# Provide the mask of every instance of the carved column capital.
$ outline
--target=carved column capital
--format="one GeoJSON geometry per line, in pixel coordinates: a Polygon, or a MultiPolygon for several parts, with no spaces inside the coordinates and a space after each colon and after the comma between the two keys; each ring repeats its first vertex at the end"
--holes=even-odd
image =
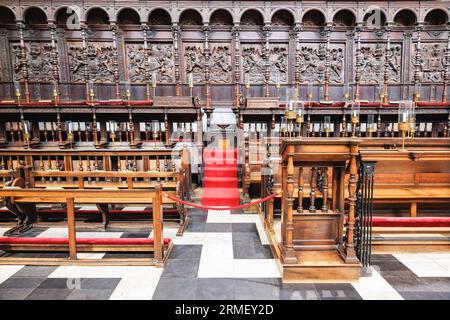
{"type": "Polygon", "coordinates": [[[236,24],[232,27],[231,32],[233,36],[239,35],[242,29],[241,28],[239,24],[236,24]]]}

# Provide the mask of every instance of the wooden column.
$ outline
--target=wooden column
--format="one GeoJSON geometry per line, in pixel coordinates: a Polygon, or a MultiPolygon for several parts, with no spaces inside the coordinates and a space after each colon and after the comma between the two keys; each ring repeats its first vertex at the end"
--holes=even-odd
{"type": "Polygon", "coordinates": [[[294,79],[297,92],[298,93],[300,94],[299,87],[300,89],[301,77],[301,69],[300,71],[301,63],[301,58],[300,43],[301,39],[300,35],[302,28],[301,24],[296,24],[293,29],[295,42],[295,66],[294,79]]]}
{"type": "Polygon", "coordinates": [[[416,26],[417,38],[415,46],[415,54],[413,62],[414,67],[413,82],[415,84],[417,84],[421,82],[421,60],[422,56],[421,39],[421,31],[423,30],[423,26],[420,24],[416,26]]]}
{"type": "MultiPolygon", "coordinates": [[[[51,35],[51,49],[52,47],[51,56],[51,61],[53,76],[56,85],[57,87],[59,83],[60,77],[59,75],[58,52],[57,48],[56,35],[55,36],[56,30],[56,26],[53,22],[49,22],[49,26],[51,35]]],[[[58,87],[57,88],[52,88],[52,93],[54,89],[56,89],[58,94],[59,94],[59,89],[58,87]]]]}
{"type": "Polygon", "coordinates": [[[162,263],[164,256],[164,248],[163,229],[163,225],[162,196],[161,185],[157,185],[155,188],[155,195],[153,201],[152,207],[153,215],[153,228],[154,250],[154,257],[158,262],[162,263]]]}
{"type": "Polygon", "coordinates": [[[346,252],[345,261],[348,263],[358,262],[354,248],[354,230],[355,220],[356,198],[357,170],[358,171],[356,158],[360,149],[356,143],[351,146],[351,158],[349,164],[349,178],[348,185],[349,195],[348,199],[349,205],[348,217],[347,228],[347,241],[345,245],[346,252]]]}
{"type": "Polygon", "coordinates": [[[180,28],[178,24],[178,23],[174,22],[172,26],[173,43],[174,49],[174,56],[175,74],[176,92],[176,96],[180,96],[181,94],[181,85],[180,64],[179,44],[180,28]]]}
{"type": "Polygon", "coordinates": [[[237,110],[237,121],[239,129],[243,129],[243,122],[241,121],[240,102],[241,95],[240,90],[240,80],[241,76],[240,71],[240,33],[241,29],[239,24],[235,24],[232,29],[232,34],[234,38],[234,74],[235,96],[235,107],[237,110]]]}
{"type": "Polygon", "coordinates": [[[88,65],[87,54],[87,46],[86,31],[87,27],[85,23],[80,22],[81,37],[83,50],[84,71],[84,78],[86,90],[86,101],[90,101],[89,79],[90,77],[88,65]]]}
{"type": "Polygon", "coordinates": [[[117,40],[118,30],[117,26],[115,22],[111,22],[110,25],[111,33],[112,37],[113,55],[113,59],[112,63],[113,67],[113,73],[115,85],[115,99],[119,100],[120,99],[121,99],[119,83],[120,79],[119,80],[118,59],[118,55],[117,40]]]}
{"type": "Polygon", "coordinates": [[[22,21],[18,21],[17,23],[19,31],[20,44],[21,52],[21,61],[20,61],[23,80],[24,82],[24,94],[25,100],[26,102],[30,102],[29,84],[28,79],[28,66],[27,59],[26,50],[23,31],[25,27],[25,26],[22,21]]]}
{"type": "Polygon", "coordinates": [[[144,46],[144,65],[145,67],[144,74],[146,85],[146,100],[149,101],[151,100],[150,87],[150,76],[148,58],[148,35],[149,27],[147,23],[142,23],[141,28],[143,36],[144,46]]]}
{"type": "Polygon", "coordinates": [[[447,48],[445,52],[444,60],[445,64],[444,79],[444,84],[443,89],[442,100],[443,102],[447,102],[448,96],[448,87],[450,80],[450,26],[448,26],[447,29],[447,48]]]}
{"type": "Polygon", "coordinates": [[[209,24],[204,24],[203,28],[204,40],[204,80],[205,108],[210,109],[211,105],[210,100],[210,57],[209,38],[209,34],[211,30],[209,24]]]}
{"type": "Polygon", "coordinates": [[[389,24],[385,26],[386,34],[387,34],[385,51],[385,55],[384,60],[385,58],[384,67],[383,90],[383,103],[387,103],[388,101],[388,92],[389,72],[390,67],[389,64],[389,57],[391,54],[391,45],[390,47],[391,41],[391,27],[389,24]]]}
{"type": "Polygon", "coordinates": [[[70,197],[66,199],[67,201],[67,222],[68,228],[69,250],[69,259],[72,260],[76,260],[77,258],[76,234],[75,225],[75,218],[74,201],[74,197],[70,197]]]}
{"type": "MultiPolygon", "coordinates": [[[[294,174],[294,166],[293,157],[291,153],[288,157],[288,161],[286,169],[286,188],[287,189],[283,190],[286,204],[285,209],[286,226],[285,251],[285,256],[284,263],[296,263],[298,262],[297,258],[295,254],[293,242],[293,233],[294,229],[293,222],[293,208],[294,180],[293,178],[294,174]]],[[[293,149],[288,151],[293,152],[293,149]]]]}
{"type": "Polygon", "coordinates": [[[360,89],[361,67],[361,34],[362,28],[361,24],[358,24],[355,29],[356,31],[356,43],[355,64],[355,86],[354,99],[359,101],[360,97],[360,89]]]}
{"type": "Polygon", "coordinates": [[[324,85],[324,100],[327,101],[329,100],[329,92],[330,72],[331,63],[330,58],[330,40],[332,28],[332,24],[328,24],[325,28],[326,38],[326,49],[325,64],[324,85]]]}
{"type": "Polygon", "coordinates": [[[298,203],[297,212],[299,213],[303,213],[303,192],[304,184],[303,171],[303,167],[300,166],[299,168],[298,187],[298,203]]]}
{"type": "Polygon", "coordinates": [[[264,90],[264,97],[269,97],[270,95],[269,89],[270,73],[270,43],[269,41],[272,28],[270,24],[266,23],[263,27],[264,41],[264,90]]]}

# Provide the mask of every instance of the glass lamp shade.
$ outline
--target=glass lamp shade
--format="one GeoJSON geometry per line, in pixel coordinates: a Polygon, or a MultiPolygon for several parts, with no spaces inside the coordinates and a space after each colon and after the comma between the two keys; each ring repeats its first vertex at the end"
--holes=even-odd
{"type": "Polygon", "coordinates": [[[358,101],[351,103],[351,123],[355,124],[358,123],[359,123],[360,111],[360,102],[358,101]]]}
{"type": "Polygon", "coordinates": [[[413,122],[415,116],[414,115],[414,110],[412,101],[400,101],[398,111],[398,123],[409,123],[413,122]]]}

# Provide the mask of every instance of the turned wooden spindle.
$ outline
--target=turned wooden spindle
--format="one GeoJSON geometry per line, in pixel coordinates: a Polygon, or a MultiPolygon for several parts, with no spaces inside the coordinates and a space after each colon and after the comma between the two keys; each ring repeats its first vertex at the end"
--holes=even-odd
{"type": "MultiPolygon", "coordinates": [[[[160,160],[158,155],[156,158],[156,171],[161,172],[160,167],[160,160]]],[[[157,179],[158,183],[162,180],[161,179],[159,176],[157,179]]]]}
{"type": "Polygon", "coordinates": [[[328,167],[324,167],[322,170],[323,179],[322,186],[323,201],[322,210],[324,213],[328,212],[328,167]]]}
{"type": "Polygon", "coordinates": [[[294,174],[294,166],[293,155],[288,155],[288,161],[285,173],[286,181],[286,196],[285,200],[286,206],[286,213],[284,217],[282,217],[286,219],[286,231],[285,238],[286,254],[285,262],[289,262],[296,263],[297,261],[294,250],[294,233],[293,212],[293,208],[294,180],[293,178],[294,174]]]}
{"type": "Polygon", "coordinates": [[[303,167],[299,167],[298,187],[298,204],[297,211],[298,213],[302,213],[303,211],[303,192],[304,184],[303,171],[303,167]]]}
{"type": "MultiPolygon", "coordinates": [[[[164,160],[164,172],[168,172],[169,163],[167,158],[165,155],[164,160]]],[[[168,181],[168,177],[166,175],[165,179],[166,183],[168,181]]]]}
{"type": "Polygon", "coordinates": [[[78,170],[80,171],[84,171],[83,164],[81,156],[79,157],[78,170]]]}
{"type": "Polygon", "coordinates": [[[315,203],[316,197],[317,178],[318,176],[316,167],[312,167],[311,171],[310,190],[310,205],[309,210],[311,213],[315,213],[316,211],[315,203]]]}

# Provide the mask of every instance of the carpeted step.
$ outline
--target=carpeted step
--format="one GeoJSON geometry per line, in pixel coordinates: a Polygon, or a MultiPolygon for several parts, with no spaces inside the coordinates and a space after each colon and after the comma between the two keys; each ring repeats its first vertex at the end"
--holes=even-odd
{"type": "Polygon", "coordinates": [[[236,158],[237,156],[237,149],[219,149],[213,148],[215,149],[206,148],[204,151],[203,155],[207,157],[209,156],[212,157],[224,157],[224,155],[228,158],[236,158]]]}
{"type": "Polygon", "coordinates": [[[415,218],[407,217],[373,217],[372,223],[373,227],[450,227],[450,217],[413,217],[415,218]]]}
{"type": "Polygon", "coordinates": [[[204,180],[204,187],[207,188],[237,188],[238,186],[238,179],[235,177],[205,177],[204,180]]]}
{"type": "Polygon", "coordinates": [[[237,188],[236,189],[230,188],[205,188],[202,197],[202,205],[209,206],[235,206],[240,204],[240,194],[237,188]]]}
{"type": "Polygon", "coordinates": [[[237,177],[237,168],[235,167],[205,167],[204,172],[204,178],[211,177],[237,177]]]}

